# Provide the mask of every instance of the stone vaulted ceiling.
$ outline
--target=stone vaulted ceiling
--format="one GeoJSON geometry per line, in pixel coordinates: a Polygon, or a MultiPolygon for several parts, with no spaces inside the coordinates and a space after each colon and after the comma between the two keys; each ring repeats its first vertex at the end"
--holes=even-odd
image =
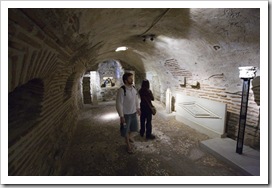
{"type": "MultiPolygon", "coordinates": [[[[146,78],[150,80],[150,84],[155,100],[165,107],[170,96],[174,112],[179,104],[175,104],[182,95],[223,103],[226,109],[226,132],[228,137],[236,139],[239,122],[243,81],[239,77],[239,66],[253,66],[259,68],[250,90],[245,141],[257,149],[260,145],[260,128],[265,131],[268,126],[259,112],[267,110],[260,103],[260,35],[265,36],[267,31],[260,30],[260,8],[164,8],[8,8],[8,16],[3,16],[3,20],[8,20],[8,38],[4,51],[8,49],[8,60],[0,64],[8,66],[7,84],[2,84],[9,91],[8,100],[2,100],[8,107],[8,121],[2,134],[7,136],[8,156],[8,169],[4,170],[10,175],[57,175],[62,174],[62,158],[80,121],[81,114],[94,115],[86,113],[84,104],[96,104],[101,101],[114,99],[122,81],[121,76],[124,71],[133,71],[135,76],[134,83],[138,90],[141,86],[142,80],[146,78]],[[107,77],[116,76],[117,84],[113,87],[101,87],[103,83],[103,76],[107,77]],[[121,46],[127,46],[127,51],[114,51],[121,46]]],[[[109,124],[113,129],[106,129],[118,133],[118,123],[110,120],[109,124]]],[[[93,119],[84,119],[87,123],[94,124],[93,119]]],[[[93,106],[95,117],[100,115],[93,106]]],[[[265,78],[267,72],[262,72],[262,78],[265,78]]],[[[20,6],[18,1],[11,6],[20,6]]],[[[262,44],[262,50],[268,47],[262,44]]],[[[105,113],[110,112],[105,107],[105,113]]]]}
{"type": "Polygon", "coordinates": [[[106,60],[115,59],[121,61],[123,65],[128,65],[133,67],[140,72],[152,72],[156,75],[165,75],[165,69],[164,65],[165,61],[172,59],[176,60],[179,66],[184,69],[195,72],[195,76],[201,76],[206,78],[213,74],[220,72],[222,68],[228,73],[224,74],[231,79],[232,75],[226,75],[233,70],[229,63],[235,63],[239,65],[251,65],[259,61],[259,34],[260,30],[259,21],[259,9],[227,9],[223,8],[217,9],[150,8],[97,8],[75,9],[71,8],[67,9],[46,9],[20,9],[41,28],[49,33],[62,48],[69,49],[73,58],[69,61],[76,62],[77,59],[83,59],[88,70],[96,70],[98,64],[106,60]],[[120,46],[124,46],[129,47],[127,51],[119,52],[115,52],[115,49],[120,46]],[[148,39],[144,42],[142,36],[155,35],[153,42],[148,39]],[[252,57],[245,59],[248,55],[252,53],[252,57]]]}

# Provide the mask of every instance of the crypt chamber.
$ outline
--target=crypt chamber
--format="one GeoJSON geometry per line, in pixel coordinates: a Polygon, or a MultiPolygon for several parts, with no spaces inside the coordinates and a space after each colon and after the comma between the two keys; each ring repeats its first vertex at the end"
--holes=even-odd
{"type": "Polygon", "coordinates": [[[32,176],[43,175],[47,176],[70,175],[242,175],[198,148],[199,141],[211,138],[229,138],[236,141],[238,133],[243,85],[243,81],[239,76],[239,67],[256,67],[256,76],[250,80],[244,143],[255,150],[260,151],[260,13],[260,9],[248,8],[90,8],[9,8],[8,13],[8,126],[8,175],[13,176],[32,176]],[[153,118],[153,125],[158,138],[153,143],[142,141],[136,144],[139,151],[133,158],[140,167],[129,166],[132,171],[126,172],[126,165],[118,163],[121,156],[130,161],[128,153],[121,154],[124,142],[120,137],[117,117],[114,104],[117,90],[122,86],[122,75],[126,72],[133,72],[135,88],[139,90],[143,79],[148,79],[155,98],[154,103],[159,111],[153,118]],[[144,160],[149,160],[151,170],[141,165],[144,160]],[[160,167],[157,172],[151,173],[156,164],[160,167]],[[185,168],[173,170],[178,163],[185,168]],[[191,119],[205,118],[205,121],[195,121],[191,119]],[[194,121],[193,128],[186,125],[194,121]],[[196,128],[197,124],[203,124],[203,128],[196,128]],[[167,150],[175,152],[171,157],[167,150]],[[76,153],[82,157],[76,162],[77,158],[76,153]],[[113,115],[104,119],[107,113],[113,115]],[[189,166],[196,165],[195,171],[189,166]],[[140,155],[142,151],[149,155],[140,155]]]}

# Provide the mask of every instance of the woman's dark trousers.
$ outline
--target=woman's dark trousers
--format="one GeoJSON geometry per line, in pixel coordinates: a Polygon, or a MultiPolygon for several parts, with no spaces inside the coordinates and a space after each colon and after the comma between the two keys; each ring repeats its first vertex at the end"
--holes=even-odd
{"type": "Polygon", "coordinates": [[[151,124],[152,119],[152,115],[151,113],[147,113],[143,111],[141,112],[140,121],[141,127],[140,131],[140,135],[143,136],[145,132],[145,127],[146,129],[146,137],[149,137],[151,135],[152,131],[152,122],[151,124]]]}

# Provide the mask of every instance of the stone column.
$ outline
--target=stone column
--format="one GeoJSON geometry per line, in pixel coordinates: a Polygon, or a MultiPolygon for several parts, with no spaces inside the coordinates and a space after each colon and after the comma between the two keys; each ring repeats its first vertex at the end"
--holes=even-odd
{"type": "Polygon", "coordinates": [[[171,103],[171,98],[172,98],[171,94],[171,90],[168,88],[167,87],[166,94],[166,113],[170,114],[172,112],[171,108],[172,110],[171,103]]]}
{"type": "Polygon", "coordinates": [[[240,72],[239,77],[244,80],[243,81],[242,96],[240,113],[239,126],[238,135],[237,140],[236,153],[241,154],[242,154],[244,137],[246,122],[247,111],[248,99],[250,84],[250,79],[252,79],[255,77],[256,71],[256,67],[251,66],[247,66],[245,67],[239,67],[240,72]]]}

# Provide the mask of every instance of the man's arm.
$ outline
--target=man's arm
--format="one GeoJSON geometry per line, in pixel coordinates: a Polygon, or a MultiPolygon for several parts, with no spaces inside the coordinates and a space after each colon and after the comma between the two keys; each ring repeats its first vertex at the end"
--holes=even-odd
{"type": "Polygon", "coordinates": [[[123,89],[119,89],[117,92],[116,101],[116,109],[118,113],[120,118],[123,117],[124,117],[123,107],[124,93],[123,89]]]}

